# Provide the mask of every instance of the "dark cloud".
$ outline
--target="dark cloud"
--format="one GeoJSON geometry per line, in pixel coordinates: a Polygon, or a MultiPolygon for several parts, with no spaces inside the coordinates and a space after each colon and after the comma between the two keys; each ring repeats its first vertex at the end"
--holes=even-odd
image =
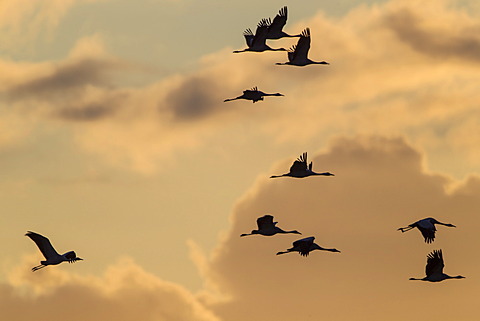
{"type": "Polygon", "coordinates": [[[111,106],[106,106],[98,104],[90,104],[79,108],[65,108],[59,111],[57,114],[61,119],[69,121],[92,121],[101,119],[111,114],[113,110],[111,106]]]}
{"type": "Polygon", "coordinates": [[[441,58],[460,58],[478,62],[480,61],[480,23],[473,26],[464,23],[462,28],[458,29],[459,24],[453,28],[449,25],[432,27],[434,26],[425,26],[422,22],[428,19],[408,8],[403,8],[389,14],[384,18],[383,23],[398,36],[399,39],[410,46],[415,50],[434,57],[441,58]]]}
{"type": "Polygon", "coordinates": [[[221,98],[217,94],[217,85],[208,78],[198,76],[194,76],[186,79],[181,85],[170,92],[167,96],[165,102],[170,109],[177,120],[195,120],[209,115],[219,110],[222,102],[221,98]]]}
{"type": "MultiPolygon", "coordinates": [[[[250,319],[253,314],[257,320],[383,320],[407,320],[414,313],[418,319],[467,320],[476,313],[475,302],[479,282],[472,280],[462,283],[446,282],[439,287],[428,284],[415,284],[407,278],[424,274],[427,253],[433,249],[443,248],[447,262],[445,273],[471,275],[480,268],[480,260],[471,256],[478,243],[478,213],[480,209],[480,179],[472,178],[450,194],[447,187],[453,182],[443,175],[427,173],[423,170],[421,154],[401,139],[375,138],[338,139],[323,155],[309,155],[313,162],[313,168],[322,171],[326,170],[336,173],[335,177],[314,177],[303,179],[269,179],[267,172],[264,179],[237,204],[232,219],[232,227],[224,242],[216,251],[207,275],[230,300],[211,305],[215,312],[225,320],[236,321],[250,319]],[[429,216],[458,225],[457,229],[440,227],[434,244],[427,246],[418,230],[402,234],[397,228],[429,216]],[[290,235],[238,237],[254,228],[256,218],[267,213],[273,214],[280,227],[299,230],[303,236],[290,235]],[[276,256],[276,252],[290,247],[293,240],[313,235],[320,246],[338,248],[343,253],[313,252],[307,259],[295,253],[276,256]],[[453,287],[463,295],[454,298],[451,294],[453,287]],[[436,310],[425,310],[424,305],[436,304],[436,310]]],[[[289,163],[271,171],[275,173],[287,167],[289,163]]]]}
{"type": "Polygon", "coordinates": [[[105,97],[103,97],[94,102],[67,106],[53,113],[59,119],[66,121],[84,122],[101,120],[112,115],[121,108],[123,102],[128,96],[128,94],[120,90],[118,91],[111,91],[106,93],[105,97]]]}
{"type": "Polygon", "coordinates": [[[6,96],[13,100],[31,98],[54,99],[62,99],[70,95],[76,90],[82,89],[89,85],[100,85],[105,86],[109,85],[106,74],[119,64],[112,61],[99,59],[86,58],[78,61],[65,63],[59,65],[48,74],[34,79],[29,80],[17,86],[10,89],[6,96]]]}

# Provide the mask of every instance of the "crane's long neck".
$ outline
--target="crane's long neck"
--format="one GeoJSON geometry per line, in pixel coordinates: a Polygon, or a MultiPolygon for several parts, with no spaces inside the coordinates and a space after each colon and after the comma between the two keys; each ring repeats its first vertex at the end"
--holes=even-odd
{"type": "Polygon", "coordinates": [[[301,233],[295,230],[287,231],[281,229],[277,227],[275,227],[276,231],[276,233],[283,234],[301,234],[301,233]]]}
{"type": "Polygon", "coordinates": [[[319,62],[310,60],[309,58],[308,60],[309,64],[316,64],[329,65],[329,63],[325,61],[321,61],[319,62]]]}
{"type": "Polygon", "coordinates": [[[334,248],[329,249],[327,248],[321,248],[321,250],[332,252],[340,252],[340,251],[334,248]]]}
{"type": "Polygon", "coordinates": [[[318,176],[334,176],[333,174],[329,172],[325,172],[319,173],[311,171],[311,175],[318,176]]]}
{"type": "Polygon", "coordinates": [[[456,227],[455,225],[447,223],[444,223],[437,221],[434,223],[437,224],[443,225],[449,227],[456,227]]]}

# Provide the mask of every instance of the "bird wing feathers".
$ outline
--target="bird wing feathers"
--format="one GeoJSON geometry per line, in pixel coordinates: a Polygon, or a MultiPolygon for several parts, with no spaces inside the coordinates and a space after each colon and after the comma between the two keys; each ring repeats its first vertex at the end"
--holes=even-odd
{"type": "Polygon", "coordinates": [[[59,255],[54,248],[50,242],[49,239],[39,234],[34,232],[28,231],[25,235],[32,239],[36,244],[39,249],[47,260],[50,258],[54,257],[59,255]]]}
{"type": "Polygon", "coordinates": [[[434,241],[436,228],[434,227],[428,229],[418,226],[418,228],[422,234],[424,238],[426,243],[431,243],[434,241]]]}
{"type": "Polygon", "coordinates": [[[254,36],[254,35],[250,28],[248,29],[246,29],[243,34],[245,38],[247,46],[250,47],[251,47],[253,42],[254,36]]]}
{"type": "Polygon", "coordinates": [[[441,250],[435,250],[427,256],[426,275],[427,277],[434,274],[442,274],[443,272],[444,264],[442,252],[441,250]]]}
{"type": "Polygon", "coordinates": [[[294,162],[290,168],[290,173],[301,172],[301,173],[305,172],[308,167],[307,166],[307,153],[303,153],[298,159],[294,161],[294,162]]]}
{"type": "Polygon", "coordinates": [[[303,30],[299,39],[296,46],[294,47],[294,51],[292,55],[293,60],[299,59],[302,60],[306,60],[307,58],[308,52],[310,48],[311,39],[310,36],[310,28],[305,28],[307,29],[303,30]]]}
{"type": "Polygon", "coordinates": [[[287,7],[285,6],[279,10],[279,12],[274,18],[269,27],[272,33],[273,32],[277,33],[281,32],[286,23],[287,19],[287,7]]]}
{"type": "Polygon", "coordinates": [[[275,218],[271,215],[265,215],[257,219],[257,223],[259,230],[265,230],[269,228],[271,228],[275,225],[273,221],[273,218],[275,218]]]}
{"type": "Polygon", "coordinates": [[[294,242],[293,243],[293,247],[296,251],[300,252],[300,255],[304,256],[308,256],[308,255],[311,250],[311,245],[312,245],[315,238],[316,237],[306,237],[308,238],[301,239],[294,242]]]}
{"type": "Polygon", "coordinates": [[[263,19],[258,23],[257,28],[254,37],[252,41],[252,46],[260,46],[266,42],[266,38],[268,33],[268,22],[264,19],[263,19]]]}

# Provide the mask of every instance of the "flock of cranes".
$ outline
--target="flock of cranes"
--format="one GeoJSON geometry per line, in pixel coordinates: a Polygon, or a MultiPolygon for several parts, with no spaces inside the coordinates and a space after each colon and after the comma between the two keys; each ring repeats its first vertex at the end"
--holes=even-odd
{"type": "MultiPolygon", "coordinates": [[[[245,30],[244,35],[248,48],[233,52],[236,53],[250,51],[254,52],[275,51],[287,51],[288,62],[275,64],[280,65],[304,66],[312,64],[330,64],[324,61],[319,62],[313,61],[308,58],[311,41],[310,28],[305,28],[299,35],[289,35],[283,31],[287,18],[287,6],[279,10],[273,21],[269,18],[260,20],[254,35],[250,28],[245,30]],[[279,39],[286,37],[299,37],[298,42],[289,49],[279,48],[273,49],[266,44],[267,39],[279,39]]],[[[47,238],[37,233],[29,231],[25,235],[34,241],[46,260],[40,262],[41,264],[32,268],[32,271],[37,271],[49,265],[55,265],[65,262],[73,263],[83,259],[78,257],[74,251],[70,251],[63,254],[58,253],[47,238]]],[[[426,274],[425,278],[410,278],[410,280],[419,280],[433,282],[438,282],[447,279],[460,279],[464,276],[449,276],[443,272],[444,264],[442,250],[435,250],[427,256],[426,274]]],[[[293,162],[288,173],[270,176],[270,178],[290,177],[295,178],[305,178],[311,176],[336,176],[329,172],[318,173],[313,171],[313,162],[307,163],[307,153],[305,152],[293,162]]],[[[278,227],[272,215],[267,214],[257,219],[258,229],[239,236],[243,237],[253,235],[273,236],[277,234],[303,234],[296,230],[286,231],[278,227]]],[[[431,243],[435,240],[436,224],[454,228],[455,225],[440,222],[433,218],[425,218],[398,230],[405,232],[415,228],[419,229],[427,243],[431,243]]],[[[298,251],[301,256],[308,256],[311,251],[318,250],[340,253],[336,248],[323,248],[314,242],[315,237],[311,236],[294,241],[292,247],[284,251],[278,251],[277,255],[298,251]]],[[[250,100],[254,103],[262,100],[267,96],[285,96],[280,93],[269,94],[259,91],[256,86],[251,89],[245,90],[241,96],[223,100],[226,102],[241,99],[250,100]]]]}
{"type": "MultiPolygon", "coordinates": [[[[246,29],[243,34],[248,48],[233,51],[233,53],[250,52],[279,51],[287,51],[288,62],[276,63],[276,65],[283,65],[304,66],[314,64],[328,65],[329,63],[325,61],[314,61],[308,58],[308,54],[311,43],[311,39],[310,28],[305,28],[299,35],[290,35],[284,32],[282,28],[286,25],[288,11],[286,6],[279,10],[279,12],[272,21],[270,18],[261,20],[257,25],[257,28],[254,35],[250,28],[246,29]],[[266,40],[275,40],[288,37],[299,37],[298,42],[289,49],[281,48],[272,48],[266,44],[266,40]]],[[[252,100],[253,103],[262,100],[264,96],[284,96],[280,93],[272,94],[266,94],[255,87],[243,91],[243,95],[234,98],[224,100],[224,102],[240,99],[252,100]]]]}

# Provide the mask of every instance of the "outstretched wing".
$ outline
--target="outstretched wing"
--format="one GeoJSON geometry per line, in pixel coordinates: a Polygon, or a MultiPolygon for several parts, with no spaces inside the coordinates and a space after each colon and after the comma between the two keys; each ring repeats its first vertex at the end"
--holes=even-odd
{"type": "Polygon", "coordinates": [[[28,231],[25,235],[27,236],[34,241],[46,259],[52,258],[59,255],[51,244],[48,238],[45,237],[39,234],[34,232],[28,231]]]}
{"type": "Polygon", "coordinates": [[[263,44],[265,44],[268,32],[268,22],[264,19],[263,19],[258,23],[257,28],[252,42],[252,46],[260,46],[263,44]]]}
{"type": "Polygon", "coordinates": [[[314,241],[315,237],[307,237],[293,242],[293,246],[296,250],[300,252],[300,255],[304,256],[308,256],[309,252],[310,252],[310,248],[314,241]]]}
{"type": "Polygon", "coordinates": [[[268,214],[257,219],[257,223],[259,230],[264,230],[272,227],[276,224],[273,221],[274,217],[272,215],[268,215],[268,214]]]}
{"type": "Polygon", "coordinates": [[[281,32],[286,23],[287,19],[287,6],[284,6],[284,7],[280,9],[278,14],[274,17],[273,22],[270,24],[269,29],[270,32],[279,33],[281,32]]]}
{"type": "Polygon", "coordinates": [[[424,238],[426,243],[431,243],[434,241],[436,229],[434,226],[432,229],[427,229],[419,226],[418,228],[422,234],[424,238]]]}
{"type": "Polygon", "coordinates": [[[438,274],[442,274],[443,272],[444,264],[442,252],[441,250],[434,250],[432,253],[428,254],[427,259],[426,271],[426,275],[427,277],[431,275],[438,274]]]}
{"type": "Polygon", "coordinates": [[[306,60],[308,55],[308,52],[310,48],[311,39],[310,34],[310,30],[311,29],[307,28],[303,30],[299,39],[296,46],[294,47],[294,51],[292,56],[293,60],[298,59],[302,60],[306,60]]]}
{"type": "Polygon", "coordinates": [[[254,35],[250,28],[248,29],[246,29],[243,34],[245,38],[247,46],[250,47],[251,47],[252,43],[253,43],[254,35]]]}
{"type": "Polygon", "coordinates": [[[307,169],[307,153],[305,152],[295,161],[294,162],[290,168],[290,173],[301,172],[305,172],[307,169]]]}
{"type": "Polygon", "coordinates": [[[254,87],[253,87],[249,90],[246,91],[258,91],[258,87],[256,86],[254,87]]]}

